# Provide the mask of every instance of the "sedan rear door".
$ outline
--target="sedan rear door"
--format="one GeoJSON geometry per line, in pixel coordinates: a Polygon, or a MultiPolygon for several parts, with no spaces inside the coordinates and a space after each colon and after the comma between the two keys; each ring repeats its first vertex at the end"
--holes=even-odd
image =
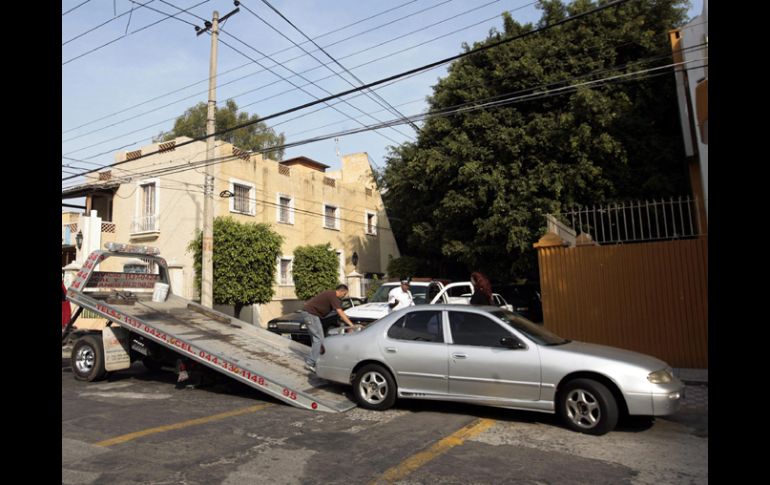
{"type": "Polygon", "coordinates": [[[448,370],[447,355],[447,347],[444,336],[441,311],[416,309],[405,314],[389,327],[385,337],[380,342],[381,351],[385,361],[394,370],[399,392],[404,395],[421,394],[445,396],[447,392],[447,374],[448,370]]]}

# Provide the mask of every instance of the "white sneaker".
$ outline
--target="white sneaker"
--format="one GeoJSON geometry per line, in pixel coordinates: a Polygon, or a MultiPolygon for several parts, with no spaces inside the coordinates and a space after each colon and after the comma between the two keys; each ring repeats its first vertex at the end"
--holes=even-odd
{"type": "Polygon", "coordinates": [[[315,364],[310,362],[306,362],[305,364],[305,368],[308,370],[309,370],[314,373],[316,372],[316,368],[315,364]]]}

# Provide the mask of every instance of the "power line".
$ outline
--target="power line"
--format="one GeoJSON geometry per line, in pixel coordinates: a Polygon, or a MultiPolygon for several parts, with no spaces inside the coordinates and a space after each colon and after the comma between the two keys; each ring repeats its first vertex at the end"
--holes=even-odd
{"type": "MultiPolygon", "coordinates": [[[[572,22],[576,20],[625,3],[630,0],[617,0],[581,13],[573,15],[549,25],[528,31],[524,33],[474,48],[459,54],[378,80],[368,84],[332,95],[260,118],[208,135],[184,142],[180,146],[220,135],[277,117],[292,113],[333,99],[341,97],[397,79],[475,54],[492,49],[505,44],[572,22]]],[[[139,158],[143,158],[159,152],[157,151],[140,155],[139,158]]],[[[128,162],[127,161],[113,163],[111,167],[128,162]]]]}
{"type": "MultiPolygon", "coordinates": [[[[110,154],[117,150],[133,146],[142,142],[146,139],[144,139],[133,141],[120,147],[116,147],[90,156],[84,158],[89,160],[100,156],[110,154]]],[[[118,136],[98,143],[93,145],[76,150],[78,151],[105,143],[117,139],[122,138],[127,135],[139,132],[170,120],[166,120],[153,125],[147,126],[118,136]]],[[[282,124],[305,117],[326,109],[326,107],[320,107],[320,108],[304,114],[274,124],[269,128],[274,128],[282,124]]],[[[400,81],[393,81],[376,89],[381,89],[400,81]]],[[[351,99],[362,96],[362,94],[358,94],[349,98],[351,99]]],[[[340,104],[344,101],[338,101],[334,105],[340,104]]],[[[75,153],[73,152],[69,152],[68,154],[75,153]]]]}
{"type": "MultiPolygon", "coordinates": [[[[116,16],[80,34],[79,34],[72,38],[62,43],[62,47],[63,46],[79,38],[112,22],[125,15],[127,15],[132,11],[128,11],[116,16]]],[[[150,0],[144,5],[151,3],[156,0],[150,0]]]]}
{"type": "MultiPolygon", "coordinates": [[[[67,133],[121,113],[128,110],[135,108],[170,95],[199,84],[206,83],[210,80],[206,78],[204,79],[183,87],[155,97],[101,117],[65,131],[61,134],[67,133]]],[[[348,28],[389,12],[399,9],[409,4],[416,2],[418,0],[410,0],[406,2],[363,19],[358,20],[337,29],[329,31],[316,37],[316,40],[336,32],[340,32],[348,28]]],[[[220,76],[241,69],[252,64],[251,61],[229,70],[224,71],[217,76],[220,76]]],[[[226,83],[219,85],[221,87],[246,78],[254,74],[254,73],[248,75],[226,83]]],[[[294,47],[289,47],[275,52],[270,55],[275,55],[291,49],[294,47]]],[[[71,39],[61,45],[63,45],[75,39],[71,39]]],[[[148,4],[155,0],[150,0],[148,4]]],[[[107,22],[111,22],[114,18],[107,22]]]]}
{"type": "MultiPolygon", "coordinates": [[[[132,35],[162,22],[171,18],[175,18],[175,16],[181,14],[181,12],[159,20],[131,32],[118,37],[108,42],[79,55],[62,62],[62,66],[67,64],[75,60],[79,59],[99,50],[130,35],[132,35]]],[[[208,0],[204,0],[199,3],[188,8],[185,11],[199,6],[210,1],[208,0]]],[[[147,3],[138,5],[147,8],[151,8],[146,6],[151,2],[148,1],[147,3]]]]}
{"type": "MultiPolygon", "coordinates": [[[[321,107],[315,110],[293,118],[288,119],[279,123],[274,124],[271,128],[274,128],[280,125],[313,114],[326,108],[321,107]]],[[[667,53],[656,57],[638,61],[636,62],[649,62],[656,59],[669,58],[671,54],[667,53]]],[[[706,44],[700,44],[698,45],[692,46],[679,50],[683,51],[697,49],[706,44]]],[[[631,64],[631,63],[621,66],[617,66],[600,70],[599,72],[622,68],[631,64]]],[[[562,82],[579,79],[586,76],[596,74],[597,71],[582,76],[578,76],[570,79],[564,80],[562,82]]],[[[612,47],[613,50],[624,46],[630,44],[629,42],[612,47]]],[[[401,82],[398,80],[396,81],[392,81],[377,89],[381,89],[396,82],[401,82]]],[[[105,154],[110,153],[110,151],[106,151],[93,156],[91,158],[105,154]]],[[[324,127],[329,125],[324,125],[324,126],[305,131],[310,131],[324,127]]],[[[596,51],[600,49],[593,49],[590,52],[596,51]]],[[[140,140],[132,144],[142,142],[140,140]]],[[[434,69],[441,66],[437,66],[431,69],[434,69]]],[[[414,76],[418,74],[413,74],[409,76],[414,76]]],[[[355,97],[360,96],[360,94],[355,96],[355,97]]]]}
{"type": "MultiPolygon", "coordinates": [[[[271,4],[266,0],[261,1],[271,9],[305,38],[312,43],[316,48],[322,52],[338,66],[355,79],[361,85],[366,84],[314,41],[271,4]]],[[[340,74],[335,73],[334,71],[321,61],[294,42],[294,41],[267,22],[241,2],[239,2],[244,8],[278,33],[312,57],[321,65],[325,66],[329,71],[336,74],[342,79],[352,86],[356,86],[340,74]]],[[[405,116],[383,98],[370,89],[366,91],[377,98],[375,102],[395,115],[405,119],[405,116]]],[[[419,133],[420,129],[415,123],[408,123],[415,131],[419,133]]]]}
{"type": "Polygon", "coordinates": [[[201,18],[196,15],[189,12],[188,11],[191,7],[187,9],[183,9],[174,5],[170,4],[163,0],[158,0],[163,3],[179,10],[177,14],[172,15],[163,11],[157,9],[153,7],[149,7],[145,4],[140,4],[134,0],[128,0],[133,4],[137,4],[152,11],[159,13],[167,17],[187,24],[195,28],[197,24],[175,17],[182,13],[187,13],[198,18],[201,18]]]}
{"type": "MultiPolygon", "coordinates": [[[[189,14],[188,15],[192,16],[201,21],[206,22],[209,20],[186,10],[183,11],[189,14]]],[[[159,0],[163,3],[179,10],[183,10],[182,8],[178,7],[178,6],[164,0],[159,0]]]]}
{"type": "MultiPolygon", "coordinates": [[[[351,69],[356,69],[410,50],[460,32],[492,20],[498,19],[500,14],[496,15],[475,23],[405,48],[355,66],[351,69]]],[[[496,2],[491,2],[463,12],[421,28],[358,51],[340,58],[345,59],[416,33],[422,32],[424,29],[432,27],[487,6],[496,2]]],[[[207,93],[203,91],[155,109],[140,114],[64,141],[69,141],[101,130],[156,111],[192,97],[207,93]]],[[[68,154],[74,153],[141,131],[145,129],[172,121],[178,117],[174,117],[100,142],[68,152],[68,154]]],[[[276,84],[281,81],[277,80],[227,98],[231,100],[276,84]]],[[[241,110],[260,102],[265,101],[294,91],[296,89],[289,89],[279,93],[242,106],[241,110]]],[[[301,74],[306,74],[322,67],[318,66],[301,72],[301,74]]],[[[522,9],[538,2],[531,2],[511,11],[522,9]]],[[[315,80],[315,82],[323,81],[335,76],[335,74],[315,80]]],[[[302,55],[282,62],[285,63],[303,57],[302,55]]],[[[115,149],[101,153],[109,153],[115,149]]],[[[453,0],[445,0],[443,3],[453,0]]],[[[327,47],[335,44],[328,44],[327,47]]],[[[303,87],[311,84],[307,83],[303,87]]]]}
{"type": "MultiPolygon", "coordinates": [[[[301,86],[299,86],[288,79],[274,72],[272,68],[267,68],[270,72],[296,88],[299,89],[318,101],[319,98],[301,86]]],[[[332,93],[319,85],[300,75],[298,76],[331,96],[332,93]]],[[[324,102],[324,104],[354,121],[357,121],[353,117],[330,104],[324,102]]],[[[247,44],[223,29],[221,31],[226,34],[229,35],[256,52],[261,54],[258,50],[247,44]]],[[[249,56],[220,39],[221,42],[226,46],[234,50],[245,57],[251,59],[249,56]]],[[[366,114],[364,111],[348,102],[344,102],[349,106],[362,113],[362,114],[366,114]]],[[[394,143],[398,144],[397,141],[379,132],[377,133],[394,143]]],[[[293,74],[298,75],[297,73],[284,65],[276,63],[293,74]]],[[[393,130],[405,137],[409,138],[409,136],[397,130],[393,130]]],[[[252,59],[251,60],[261,66],[263,65],[257,61],[252,59]]],[[[275,62],[274,60],[270,59],[271,61],[275,62]]],[[[372,118],[376,120],[373,116],[372,118]]]]}
{"type": "MultiPolygon", "coordinates": [[[[412,117],[413,120],[423,120],[429,118],[437,118],[484,109],[496,108],[519,102],[532,101],[565,94],[584,86],[607,84],[632,80],[630,76],[635,76],[640,80],[667,74],[664,69],[681,66],[695,62],[705,62],[705,58],[691,60],[613,76],[601,79],[551,90],[546,89],[550,85],[545,85],[546,90],[521,96],[511,96],[521,92],[503,94],[480,100],[474,100],[437,111],[419,114],[412,117]]],[[[382,124],[323,135],[271,148],[278,149],[302,145],[344,135],[357,133],[374,129],[390,124],[402,124],[403,120],[396,119],[382,124]]],[[[240,158],[236,156],[226,156],[215,159],[200,161],[185,167],[179,165],[168,167],[145,173],[145,176],[157,176],[195,169],[201,166],[228,162],[240,158]]],[[[250,153],[267,153],[270,149],[254,150],[250,153]]],[[[541,85],[527,89],[530,91],[534,91],[545,86],[541,85]]],[[[687,67],[685,70],[699,69],[705,66],[687,67]]],[[[558,84],[564,81],[560,81],[552,84],[558,84]]]]}
{"type": "MultiPolygon", "coordinates": [[[[221,40],[218,41],[234,50],[243,56],[279,77],[314,98],[319,99],[308,91],[303,89],[282,76],[281,76],[268,67],[263,66],[260,62],[250,58],[249,56],[221,40]]],[[[221,31],[233,37],[240,42],[264,57],[266,57],[277,65],[280,65],[280,64],[269,56],[265,55],[255,48],[242,41],[235,36],[226,32],[222,29],[221,31]]],[[[145,7],[175,19],[189,24],[195,26],[195,24],[190,23],[181,19],[177,19],[171,15],[151,7],[145,7]]],[[[328,94],[332,94],[329,91],[301,76],[300,76],[328,94]]],[[[182,13],[187,11],[178,7],[163,0],[160,0],[164,3],[178,9],[182,13]]],[[[397,141],[378,132],[378,133],[393,143],[398,144],[397,141]]],[[[298,74],[285,66],[281,65],[283,67],[296,76],[298,74]]],[[[363,113],[364,112],[351,104],[346,102],[347,104],[363,113]]],[[[342,114],[346,114],[335,107],[334,109],[342,114]]],[[[394,128],[390,128],[401,134],[407,136],[394,128]]],[[[351,117],[350,118],[355,121],[355,119],[351,117]]],[[[365,126],[362,122],[361,126],[365,126]]]]}
{"type": "MultiPolygon", "coordinates": [[[[186,100],[200,95],[204,95],[209,92],[205,90],[190,95],[167,104],[93,130],[86,133],[75,136],[62,141],[64,142],[71,141],[88,135],[152,113],[186,100]]],[[[494,1],[466,11],[430,25],[424,28],[429,28],[455,18],[485,7],[500,0],[494,0],[494,1]]],[[[325,46],[327,48],[363,34],[369,33],[382,27],[393,23],[393,21],[381,25],[373,29],[366,30],[354,35],[325,46]]],[[[418,14],[455,0],[445,0],[440,3],[395,20],[399,21],[418,14]]],[[[280,81],[275,81],[244,92],[227,99],[233,99],[262,89],[273,85],[280,81]]],[[[222,87],[236,82],[260,73],[268,69],[263,69],[246,75],[230,81],[218,86],[222,87]]],[[[378,47],[407,36],[425,30],[423,28],[381,43],[372,47],[378,47]]],[[[69,131],[80,128],[122,112],[123,111],[119,111],[67,131],[69,131]]],[[[500,15],[496,15],[483,21],[453,32],[451,33],[456,33],[479,24],[493,19],[497,19],[500,15]]],[[[197,84],[208,82],[208,78],[206,79],[189,85],[184,88],[168,93],[170,95],[197,84]]],[[[302,54],[281,62],[284,64],[299,59],[309,54],[302,54]]],[[[149,102],[167,96],[163,95],[133,106],[126,109],[131,109],[149,102]]],[[[303,71],[300,74],[305,74],[327,65],[322,63],[321,66],[303,71]]],[[[354,56],[369,49],[364,49],[339,59],[343,59],[354,56]]],[[[251,62],[223,73],[232,72],[252,63],[251,62]]],[[[405,51],[399,51],[390,55],[379,58],[380,60],[405,51]]],[[[291,47],[277,51],[273,55],[294,48],[291,47]]],[[[524,6],[513,10],[515,11],[538,2],[532,2],[524,6]]],[[[316,82],[328,79],[334,76],[329,76],[316,80],[316,82]]],[[[370,64],[366,63],[353,67],[353,69],[370,64]]],[[[92,146],[82,148],[68,153],[74,153],[83,149],[88,148],[92,146]]],[[[288,93],[294,91],[294,89],[283,92],[288,93]]],[[[431,40],[436,40],[446,36],[446,35],[431,40]]],[[[173,121],[174,118],[161,122],[173,121]]],[[[413,47],[424,45],[426,42],[413,47]]],[[[327,34],[316,37],[317,39],[327,34]]],[[[265,59],[264,55],[260,60],[265,59]]],[[[154,126],[162,123],[156,123],[154,126]]],[[[311,83],[303,85],[306,86],[311,83]]]]}
{"type": "Polygon", "coordinates": [[[81,3],[77,5],[62,13],[62,16],[64,16],[75,10],[80,7],[86,4],[92,0],[86,0],[81,3]]]}

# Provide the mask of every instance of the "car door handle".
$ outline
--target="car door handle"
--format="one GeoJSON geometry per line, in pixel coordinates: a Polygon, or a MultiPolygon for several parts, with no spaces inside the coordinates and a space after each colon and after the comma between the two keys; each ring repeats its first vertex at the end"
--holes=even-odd
{"type": "Polygon", "coordinates": [[[452,356],[454,358],[463,359],[467,358],[467,354],[461,353],[453,353],[452,356]]]}
{"type": "Polygon", "coordinates": [[[398,350],[394,347],[387,347],[385,348],[386,352],[392,353],[396,353],[397,351],[398,350]]]}

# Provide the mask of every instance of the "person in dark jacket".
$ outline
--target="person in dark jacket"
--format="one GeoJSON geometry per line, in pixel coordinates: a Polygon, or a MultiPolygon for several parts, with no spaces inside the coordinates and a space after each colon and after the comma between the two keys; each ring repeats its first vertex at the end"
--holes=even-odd
{"type": "Polygon", "coordinates": [[[320,318],[335,310],[341,320],[351,327],[355,326],[347,316],[341,306],[341,299],[347,295],[348,291],[348,286],[341,284],[334,290],[328,290],[320,293],[308,301],[300,312],[303,316],[310,334],[312,343],[310,356],[306,361],[306,367],[310,370],[314,372],[317,359],[320,355],[320,350],[324,336],[323,329],[320,318]]]}
{"type": "Polygon", "coordinates": [[[492,296],[492,292],[491,285],[488,279],[480,272],[473,272],[470,277],[470,281],[474,287],[474,292],[469,303],[472,305],[493,305],[492,296]]]}

